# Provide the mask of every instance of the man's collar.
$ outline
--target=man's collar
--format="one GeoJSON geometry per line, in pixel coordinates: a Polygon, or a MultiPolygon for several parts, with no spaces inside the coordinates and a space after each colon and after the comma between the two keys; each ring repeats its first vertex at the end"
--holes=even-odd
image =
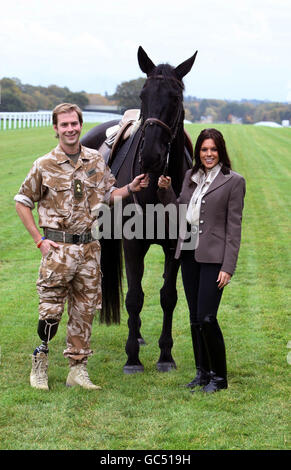
{"type": "MultiPolygon", "coordinates": [[[[58,146],[54,149],[54,153],[57,159],[57,163],[60,164],[70,161],[70,159],[67,154],[63,151],[63,150],[59,143],[58,146]]],[[[91,159],[92,156],[90,152],[87,151],[85,147],[80,144],[80,158],[83,160],[87,160],[91,159]]]]}

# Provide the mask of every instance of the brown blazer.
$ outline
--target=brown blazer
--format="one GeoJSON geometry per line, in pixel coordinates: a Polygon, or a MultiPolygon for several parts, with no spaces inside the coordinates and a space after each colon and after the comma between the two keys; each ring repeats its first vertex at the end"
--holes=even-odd
{"type": "MultiPolygon", "coordinates": [[[[241,238],[241,226],[245,192],[245,181],[243,177],[230,169],[230,174],[224,174],[220,171],[203,197],[201,204],[199,226],[199,244],[195,252],[195,258],[197,262],[206,263],[217,263],[222,264],[221,270],[227,272],[232,275],[234,273],[237,261],[241,238]]],[[[187,204],[187,208],[197,184],[192,181],[191,176],[191,170],[188,170],[185,175],[181,192],[177,199],[172,188],[158,190],[158,194],[161,201],[164,205],[174,203],[179,207],[180,204],[187,204]]],[[[183,239],[179,237],[175,255],[177,259],[180,257],[183,243],[183,239]]]]}

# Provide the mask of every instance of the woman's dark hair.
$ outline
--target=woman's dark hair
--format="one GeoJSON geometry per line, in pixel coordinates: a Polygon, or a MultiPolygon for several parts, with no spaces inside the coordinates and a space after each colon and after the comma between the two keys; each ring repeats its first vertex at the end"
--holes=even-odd
{"type": "Polygon", "coordinates": [[[192,172],[192,174],[196,173],[200,168],[203,168],[200,158],[200,150],[203,142],[207,139],[213,139],[217,148],[219,157],[219,161],[222,165],[221,171],[225,174],[229,174],[229,170],[231,169],[231,163],[227,151],[225,141],[221,132],[216,129],[212,128],[208,128],[201,131],[197,139],[194,151],[194,166],[192,172]]]}

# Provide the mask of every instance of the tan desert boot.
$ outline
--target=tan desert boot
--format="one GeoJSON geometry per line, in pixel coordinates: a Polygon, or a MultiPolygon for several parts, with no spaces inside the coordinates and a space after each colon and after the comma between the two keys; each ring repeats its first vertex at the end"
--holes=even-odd
{"type": "Polygon", "coordinates": [[[48,365],[48,355],[43,352],[38,352],[36,355],[32,354],[32,367],[30,375],[30,383],[33,388],[44,390],[49,390],[48,383],[48,377],[47,373],[48,365]]]}
{"type": "Polygon", "coordinates": [[[93,384],[90,379],[88,373],[86,366],[87,365],[82,363],[72,366],[68,375],[66,383],[66,386],[70,387],[73,386],[78,385],[86,389],[96,390],[100,390],[102,388],[101,387],[93,384]]]}

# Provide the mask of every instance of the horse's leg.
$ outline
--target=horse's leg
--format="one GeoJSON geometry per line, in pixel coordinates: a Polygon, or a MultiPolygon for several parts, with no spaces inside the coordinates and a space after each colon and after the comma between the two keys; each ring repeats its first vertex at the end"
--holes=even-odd
{"type": "Polygon", "coordinates": [[[171,353],[173,344],[172,333],[172,324],[173,314],[177,301],[177,295],[176,284],[179,267],[179,261],[174,258],[174,251],[165,246],[163,248],[165,255],[164,276],[164,284],[160,291],[160,301],[163,312],[163,326],[161,335],[159,341],[160,352],[160,357],[157,363],[157,369],[161,372],[166,372],[177,367],[171,353]]]}
{"type": "Polygon", "coordinates": [[[129,333],[125,349],[128,357],[128,359],[123,369],[125,373],[129,374],[137,372],[141,372],[145,369],[139,359],[139,339],[141,339],[140,331],[141,321],[139,315],[142,309],[144,298],[144,294],[142,288],[142,279],[144,271],[144,258],[149,248],[149,243],[137,240],[124,240],[123,244],[124,248],[125,263],[128,286],[128,289],[125,302],[128,314],[129,315],[128,322],[129,333]]]}

